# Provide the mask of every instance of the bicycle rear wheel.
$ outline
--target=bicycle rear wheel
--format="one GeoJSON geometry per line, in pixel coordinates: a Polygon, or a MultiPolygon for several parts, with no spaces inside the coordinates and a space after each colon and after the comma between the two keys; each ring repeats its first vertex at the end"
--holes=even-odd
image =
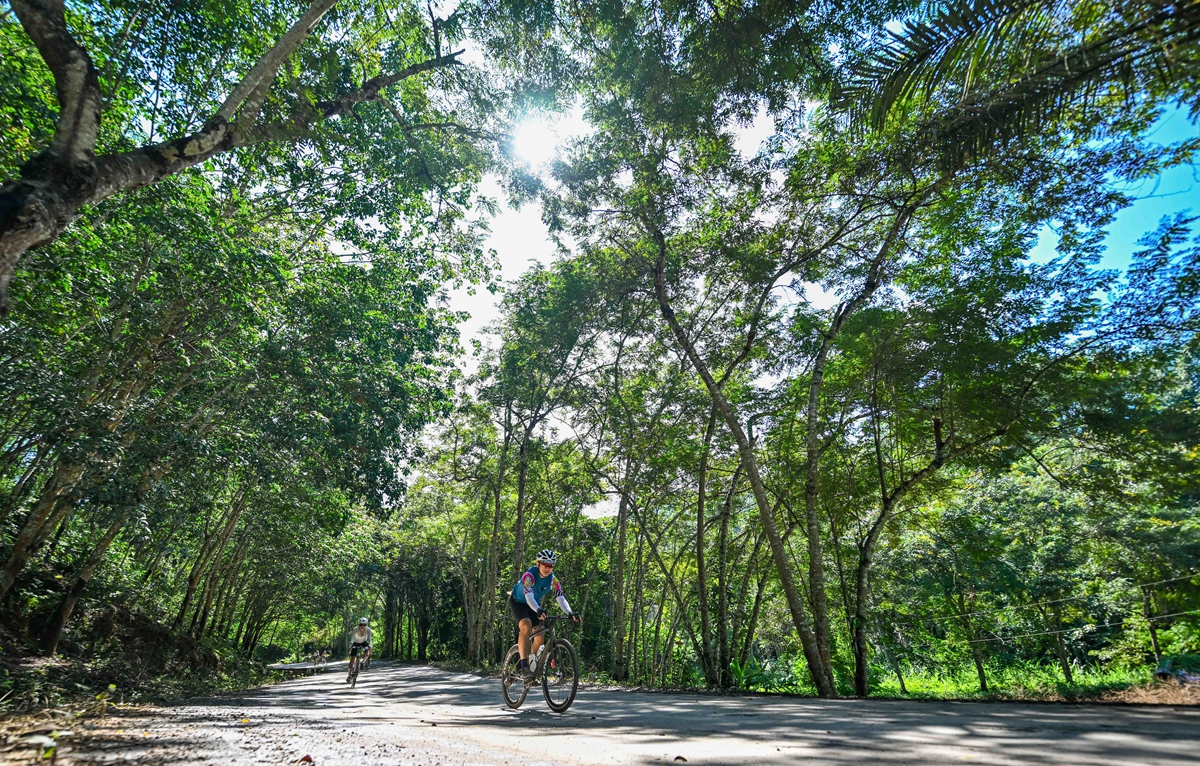
{"type": "Polygon", "coordinates": [[[502,668],[501,677],[502,695],[507,706],[514,709],[519,708],[525,699],[528,692],[528,686],[517,670],[517,664],[521,658],[518,647],[514,644],[506,655],[502,668]]]}
{"type": "Polygon", "coordinates": [[[575,651],[570,643],[564,639],[557,639],[552,647],[547,651],[543,661],[547,663],[543,671],[542,682],[544,696],[547,704],[553,712],[564,713],[571,705],[576,695],[578,686],[578,665],[575,651]]]}

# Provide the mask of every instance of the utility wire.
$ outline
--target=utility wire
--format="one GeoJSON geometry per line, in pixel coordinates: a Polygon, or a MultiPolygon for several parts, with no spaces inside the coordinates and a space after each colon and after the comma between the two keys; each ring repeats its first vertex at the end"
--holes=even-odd
{"type": "MultiPolygon", "coordinates": [[[[960,615],[951,615],[948,617],[969,617],[992,613],[1059,603],[1088,598],[1091,594],[1080,595],[1026,604],[1020,604],[970,612],[960,615]]],[[[1194,573],[1152,582],[1131,584],[1121,590],[1131,590],[1200,577],[1200,574],[1194,573]]],[[[905,626],[931,619],[947,619],[947,615],[934,615],[930,614],[900,622],[890,623],[895,627],[905,626]]]]}
{"type": "MultiPolygon", "coordinates": [[[[983,643],[993,641],[999,641],[1003,642],[1023,638],[1083,631],[1089,628],[1117,628],[1123,626],[1127,619],[1117,622],[1113,622],[1090,626],[1083,626],[1052,631],[1035,632],[1013,636],[1000,636],[977,639],[969,639],[964,642],[968,644],[983,643]]],[[[925,642],[905,644],[901,643],[891,645],[895,649],[912,652],[918,652],[923,649],[936,649],[947,643],[955,643],[948,638],[943,640],[938,644],[925,642]]],[[[1149,617],[1147,621],[1156,621],[1191,614],[1200,613],[1200,609],[1197,609],[1149,617]]]]}
{"type": "MultiPolygon", "coordinates": [[[[1126,620],[1094,626],[1083,626],[1058,630],[1029,633],[1012,636],[1001,636],[967,640],[967,643],[982,643],[992,641],[1006,641],[1029,637],[1060,634],[1086,630],[1090,627],[1098,627],[1113,628],[1123,626],[1126,620]]],[[[1200,613],[1200,609],[1185,611],[1162,615],[1145,618],[1149,621],[1161,620],[1184,615],[1200,613]]]]}

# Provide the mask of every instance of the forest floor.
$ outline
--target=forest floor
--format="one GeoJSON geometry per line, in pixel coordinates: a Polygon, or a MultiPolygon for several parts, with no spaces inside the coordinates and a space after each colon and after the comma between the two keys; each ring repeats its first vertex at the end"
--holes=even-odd
{"type": "MultiPolygon", "coordinates": [[[[361,675],[356,689],[348,688],[341,673],[330,672],[220,697],[190,700],[176,705],[111,710],[107,717],[76,721],[56,757],[59,764],[113,764],[143,766],[172,763],[361,765],[394,764],[643,764],[685,762],[696,764],[963,764],[1194,764],[1200,735],[1200,708],[1126,705],[826,700],[637,692],[583,688],[567,715],[553,715],[534,688],[520,711],[504,708],[497,680],[423,666],[380,663],[361,675]]],[[[0,750],[0,763],[33,764],[38,752],[12,745],[0,750]]]]}

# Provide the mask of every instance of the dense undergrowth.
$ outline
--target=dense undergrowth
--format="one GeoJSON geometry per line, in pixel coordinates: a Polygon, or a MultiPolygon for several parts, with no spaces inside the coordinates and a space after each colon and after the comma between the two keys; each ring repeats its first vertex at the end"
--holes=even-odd
{"type": "MultiPolygon", "coordinates": [[[[104,94],[104,128],[81,153],[98,158],[228,123],[226,75],[258,73],[236,132],[273,139],[62,215],[74,223],[13,264],[0,346],[0,710],[26,710],[107,695],[130,702],[243,687],[271,679],[263,662],[323,649],[344,657],[349,630],[368,616],[380,657],[496,666],[512,636],[507,600],[541,549],[557,550],[555,577],[584,623],[570,635],[583,664],[624,684],[681,689],[929,698],[1094,699],[1150,687],[1155,657],[1200,652],[1200,219],[1162,207],[1136,245],[1107,239],[1136,187],[1200,157],[1193,124],[1175,140],[1158,131],[1167,119],[1200,111],[1200,77],[1097,73],[1094,94],[1120,81],[1128,97],[1062,98],[1041,129],[957,159],[943,156],[940,116],[914,112],[874,133],[852,130],[831,110],[862,40],[884,39],[896,4],[733,4],[710,16],[685,4],[550,4],[534,15],[553,24],[530,32],[523,3],[466,3],[442,23],[433,4],[337,4],[336,23],[312,22],[282,78],[257,67],[253,53],[296,20],[290,3],[211,16],[206,3],[0,3],[0,178],[51,186],[62,106],[23,7],[68,8],[104,94]],[[514,201],[537,205],[562,252],[508,283],[486,334],[465,338],[449,289],[500,285],[487,235],[492,172],[514,201]],[[540,111],[546,85],[544,106],[582,104],[589,129],[542,169],[521,165],[495,140],[540,111]],[[414,63],[403,89],[388,73],[465,36],[482,44],[488,67],[460,62],[453,77],[414,63]],[[354,119],[292,132],[276,121],[311,104],[357,104],[354,119]],[[753,158],[737,147],[753,114],[775,128],[753,158]],[[386,80],[393,85],[364,102],[340,96],[386,80]]],[[[1128,22],[1120,12],[1096,26],[1091,4],[1077,4],[1086,18],[1053,26],[1105,35],[1128,22]]],[[[1000,88],[1042,68],[1025,54],[995,70],[1000,88]]],[[[966,97],[959,82],[923,90],[950,105],[966,97]]],[[[1200,62],[1195,34],[1172,57],[1200,62]]]]}
{"type": "Polygon", "coordinates": [[[80,616],[78,626],[56,657],[47,658],[37,654],[27,632],[29,623],[22,621],[0,623],[0,714],[21,713],[104,700],[120,703],[141,703],[242,689],[281,680],[281,673],[269,670],[263,659],[245,659],[230,647],[198,640],[184,633],[173,632],[155,617],[119,602],[104,604],[89,604],[80,616]]]}
{"type": "MultiPolygon", "coordinates": [[[[1030,661],[1002,661],[996,658],[985,665],[989,683],[987,692],[982,690],[973,668],[948,666],[940,671],[914,666],[901,667],[902,685],[894,667],[872,668],[870,697],[880,699],[991,701],[1047,701],[1200,704],[1200,684],[1157,678],[1153,665],[1114,664],[1076,667],[1071,684],[1065,683],[1060,667],[1053,663],[1030,661]]],[[[754,657],[745,667],[735,666],[735,685],[727,693],[773,694],[816,698],[817,692],[808,676],[802,655],[789,656],[761,662],[754,657]]],[[[584,673],[585,682],[603,686],[624,687],[602,670],[584,673]]],[[[1200,656],[1181,655],[1173,658],[1173,670],[1200,668],[1200,656]]],[[[847,697],[854,695],[852,677],[838,676],[838,692],[847,697]]],[[[698,691],[705,688],[697,670],[690,690],[698,691]]],[[[676,685],[657,687],[651,683],[650,688],[681,688],[676,685]]]]}

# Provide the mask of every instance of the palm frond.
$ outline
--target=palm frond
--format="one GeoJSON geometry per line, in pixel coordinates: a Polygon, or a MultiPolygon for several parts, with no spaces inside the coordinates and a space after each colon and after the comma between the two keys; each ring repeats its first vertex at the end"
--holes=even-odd
{"type": "Polygon", "coordinates": [[[1044,131],[1069,109],[1090,106],[1118,85],[1131,94],[1150,76],[1166,82],[1178,62],[1195,59],[1195,45],[1200,35],[1200,0],[1135,0],[1114,6],[1091,1],[1069,3],[1022,0],[966,0],[939,10],[928,21],[908,23],[855,66],[836,103],[858,129],[881,130],[893,121],[917,117],[949,164],[956,165],[1014,139],[1044,131]]]}
{"type": "Polygon", "coordinates": [[[1028,0],[971,0],[960,5],[947,7],[925,22],[906,22],[901,31],[891,33],[887,40],[852,72],[852,78],[841,99],[858,123],[881,130],[892,111],[916,100],[929,100],[943,83],[958,81],[966,92],[979,79],[981,66],[990,48],[994,53],[1007,39],[1032,37],[1036,29],[1023,34],[1022,23],[1035,28],[1043,25],[1028,23],[1036,20],[1039,5],[1028,0]]]}

